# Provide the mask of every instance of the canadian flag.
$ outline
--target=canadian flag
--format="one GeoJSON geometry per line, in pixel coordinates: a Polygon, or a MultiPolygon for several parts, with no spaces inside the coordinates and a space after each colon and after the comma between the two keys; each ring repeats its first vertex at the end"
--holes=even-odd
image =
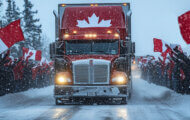
{"type": "Polygon", "coordinates": [[[161,39],[154,38],[153,40],[154,44],[154,52],[162,52],[163,51],[162,46],[163,48],[163,44],[161,39]]]}
{"type": "Polygon", "coordinates": [[[32,79],[35,80],[39,71],[40,67],[41,66],[36,66],[32,68],[32,79]]]}
{"type": "Polygon", "coordinates": [[[183,38],[187,44],[190,44],[190,11],[187,12],[182,15],[178,17],[178,21],[181,33],[181,34],[183,38]]]}
{"type": "Polygon", "coordinates": [[[163,57],[163,62],[165,63],[166,58],[168,54],[171,56],[173,56],[173,52],[172,49],[178,46],[180,46],[175,44],[170,44],[169,46],[169,44],[165,42],[160,39],[155,38],[153,39],[154,43],[154,52],[160,52],[162,57],[163,57]]]}
{"type": "Polygon", "coordinates": [[[171,56],[172,56],[173,52],[169,45],[165,44],[165,45],[167,49],[166,50],[162,52],[161,56],[163,57],[164,61],[164,63],[168,54],[171,56]]]}
{"type": "Polygon", "coordinates": [[[17,80],[24,78],[23,77],[23,67],[24,69],[23,61],[19,61],[15,67],[13,69],[14,79],[17,80]]]}
{"type": "Polygon", "coordinates": [[[167,50],[167,45],[166,47],[167,42],[166,44],[163,40],[155,38],[153,39],[154,47],[154,52],[161,52],[161,53],[167,50]]]}
{"type": "Polygon", "coordinates": [[[27,48],[24,48],[23,46],[23,56],[26,61],[28,61],[30,59],[37,61],[41,61],[42,57],[42,52],[39,50],[31,50],[27,48]]]}
{"type": "Polygon", "coordinates": [[[18,21],[15,21],[11,23],[7,26],[4,28],[0,29],[0,54],[2,53],[12,46],[16,43],[24,40],[24,38],[22,30],[20,26],[20,20],[16,20],[18,21]]]}
{"type": "Polygon", "coordinates": [[[177,48],[181,53],[183,53],[183,49],[182,49],[181,45],[175,44],[170,44],[170,48],[173,49],[177,48]]]}

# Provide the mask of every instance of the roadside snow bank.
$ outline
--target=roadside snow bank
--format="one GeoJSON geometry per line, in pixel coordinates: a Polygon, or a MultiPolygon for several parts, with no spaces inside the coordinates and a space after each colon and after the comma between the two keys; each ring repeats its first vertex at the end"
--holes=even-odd
{"type": "Polygon", "coordinates": [[[4,96],[0,97],[0,108],[15,107],[17,107],[29,105],[43,104],[48,102],[50,104],[55,104],[51,102],[53,101],[53,86],[51,86],[49,87],[37,89],[31,89],[27,91],[18,93],[10,94],[8,94],[4,96]]]}
{"type": "Polygon", "coordinates": [[[149,82],[139,79],[134,79],[133,82],[133,93],[134,91],[133,95],[134,101],[138,100],[139,102],[139,100],[144,103],[144,102],[149,103],[151,103],[157,101],[159,102],[169,100],[171,99],[171,96],[174,92],[171,90],[167,88],[155,85],[156,84],[147,83],[149,82]]]}
{"type": "Polygon", "coordinates": [[[146,104],[155,105],[163,105],[170,108],[170,110],[174,111],[177,113],[182,114],[187,117],[190,118],[190,95],[182,95],[175,92],[165,87],[164,87],[149,83],[148,82],[141,79],[134,79],[133,82],[133,94],[132,99],[130,105],[131,103],[133,104],[142,105],[146,104]]]}

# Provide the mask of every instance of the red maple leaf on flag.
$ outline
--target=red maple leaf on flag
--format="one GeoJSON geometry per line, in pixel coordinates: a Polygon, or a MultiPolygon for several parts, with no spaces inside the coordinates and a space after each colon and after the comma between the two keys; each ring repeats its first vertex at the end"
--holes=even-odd
{"type": "Polygon", "coordinates": [[[180,29],[181,34],[184,40],[187,44],[190,44],[190,11],[187,12],[182,15],[178,17],[178,21],[180,29]]]}
{"type": "Polygon", "coordinates": [[[17,20],[11,23],[7,26],[4,28],[0,29],[0,53],[4,52],[5,51],[16,43],[24,40],[24,36],[22,30],[20,26],[20,20],[17,20]]]}

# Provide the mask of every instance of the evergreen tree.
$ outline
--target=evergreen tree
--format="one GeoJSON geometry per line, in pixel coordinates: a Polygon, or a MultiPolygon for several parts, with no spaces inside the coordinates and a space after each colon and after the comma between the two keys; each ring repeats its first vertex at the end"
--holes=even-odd
{"type": "MultiPolygon", "coordinates": [[[[3,5],[2,1],[0,0],[0,13],[2,12],[2,5],[3,5]]],[[[0,14],[1,15],[1,14],[0,14]]]]}
{"type": "Polygon", "coordinates": [[[6,11],[5,15],[6,13],[7,24],[8,24],[13,21],[13,13],[12,4],[12,0],[7,0],[7,7],[6,11]]]}
{"type": "MultiPolygon", "coordinates": [[[[7,25],[16,20],[20,19],[20,13],[19,9],[16,5],[15,1],[13,0],[7,0],[7,4],[6,15],[5,13],[6,17],[5,18],[7,19],[3,20],[7,22],[5,22],[6,24],[7,25]]],[[[11,49],[11,51],[10,55],[16,58],[17,57],[21,56],[21,54],[20,50],[23,46],[22,44],[24,43],[19,42],[21,43],[18,43],[11,47],[10,51],[11,49]]]]}
{"type": "Polygon", "coordinates": [[[0,1],[0,29],[3,25],[1,24],[3,24],[2,19],[2,5],[3,5],[1,0],[0,1]]]}
{"type": "Polygon", "coordinates": [[[16,20],[20,19],[20,11],[18,7],[17,8],[16,4],[14,0],[12,3],[12,6],[13,16],[12,16],[14,20],[16,20]]]}
{"type": "Polygon", "coordinates": [[[39,25],[39,19],[35,19],[34,16],[39,12],[37,11],[32,11],[33,5],[29,0],[24,0],[24,9],[23,13],[24,19],[24,28],[25,40],[26,38],[25,43],[25,47],[27,47],[33,49],[41,49],[42,44],[41,41],[41,35],[42,31],[41,29],[41,25],[39,25]]]}

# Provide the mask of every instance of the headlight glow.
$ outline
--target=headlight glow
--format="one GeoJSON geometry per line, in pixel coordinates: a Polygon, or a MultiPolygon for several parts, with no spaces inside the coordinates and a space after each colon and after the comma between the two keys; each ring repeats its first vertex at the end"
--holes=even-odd
{"type": "Polygon", "coordinates": [[[118,82],[123,83],[125,80],[125,78],[121,76],[122,77],[118,77],[118,82]]]}
{"type": "Polygon", "coordinates": [[[61,77],[59,77],[58,80],[61,84],[62,83],[69,82],[65,79],[67,78],[61,77]]]}
{"type": "Polygon", "coordinates": [[[72,80],[71,76],[69,72],[59,72],[61,73],[57,73],[55,77],[55,83],[59,85],[65,85],[72,84],[72,80]]]}
{"type": "Polygon", "coordinates": [[[112,76],[112,80],[111,83],[114,84],[119,84],[119,85],[123,84],[127,84],[128,81],[126,73],[122,72],[115,71],[112,76]]]}

